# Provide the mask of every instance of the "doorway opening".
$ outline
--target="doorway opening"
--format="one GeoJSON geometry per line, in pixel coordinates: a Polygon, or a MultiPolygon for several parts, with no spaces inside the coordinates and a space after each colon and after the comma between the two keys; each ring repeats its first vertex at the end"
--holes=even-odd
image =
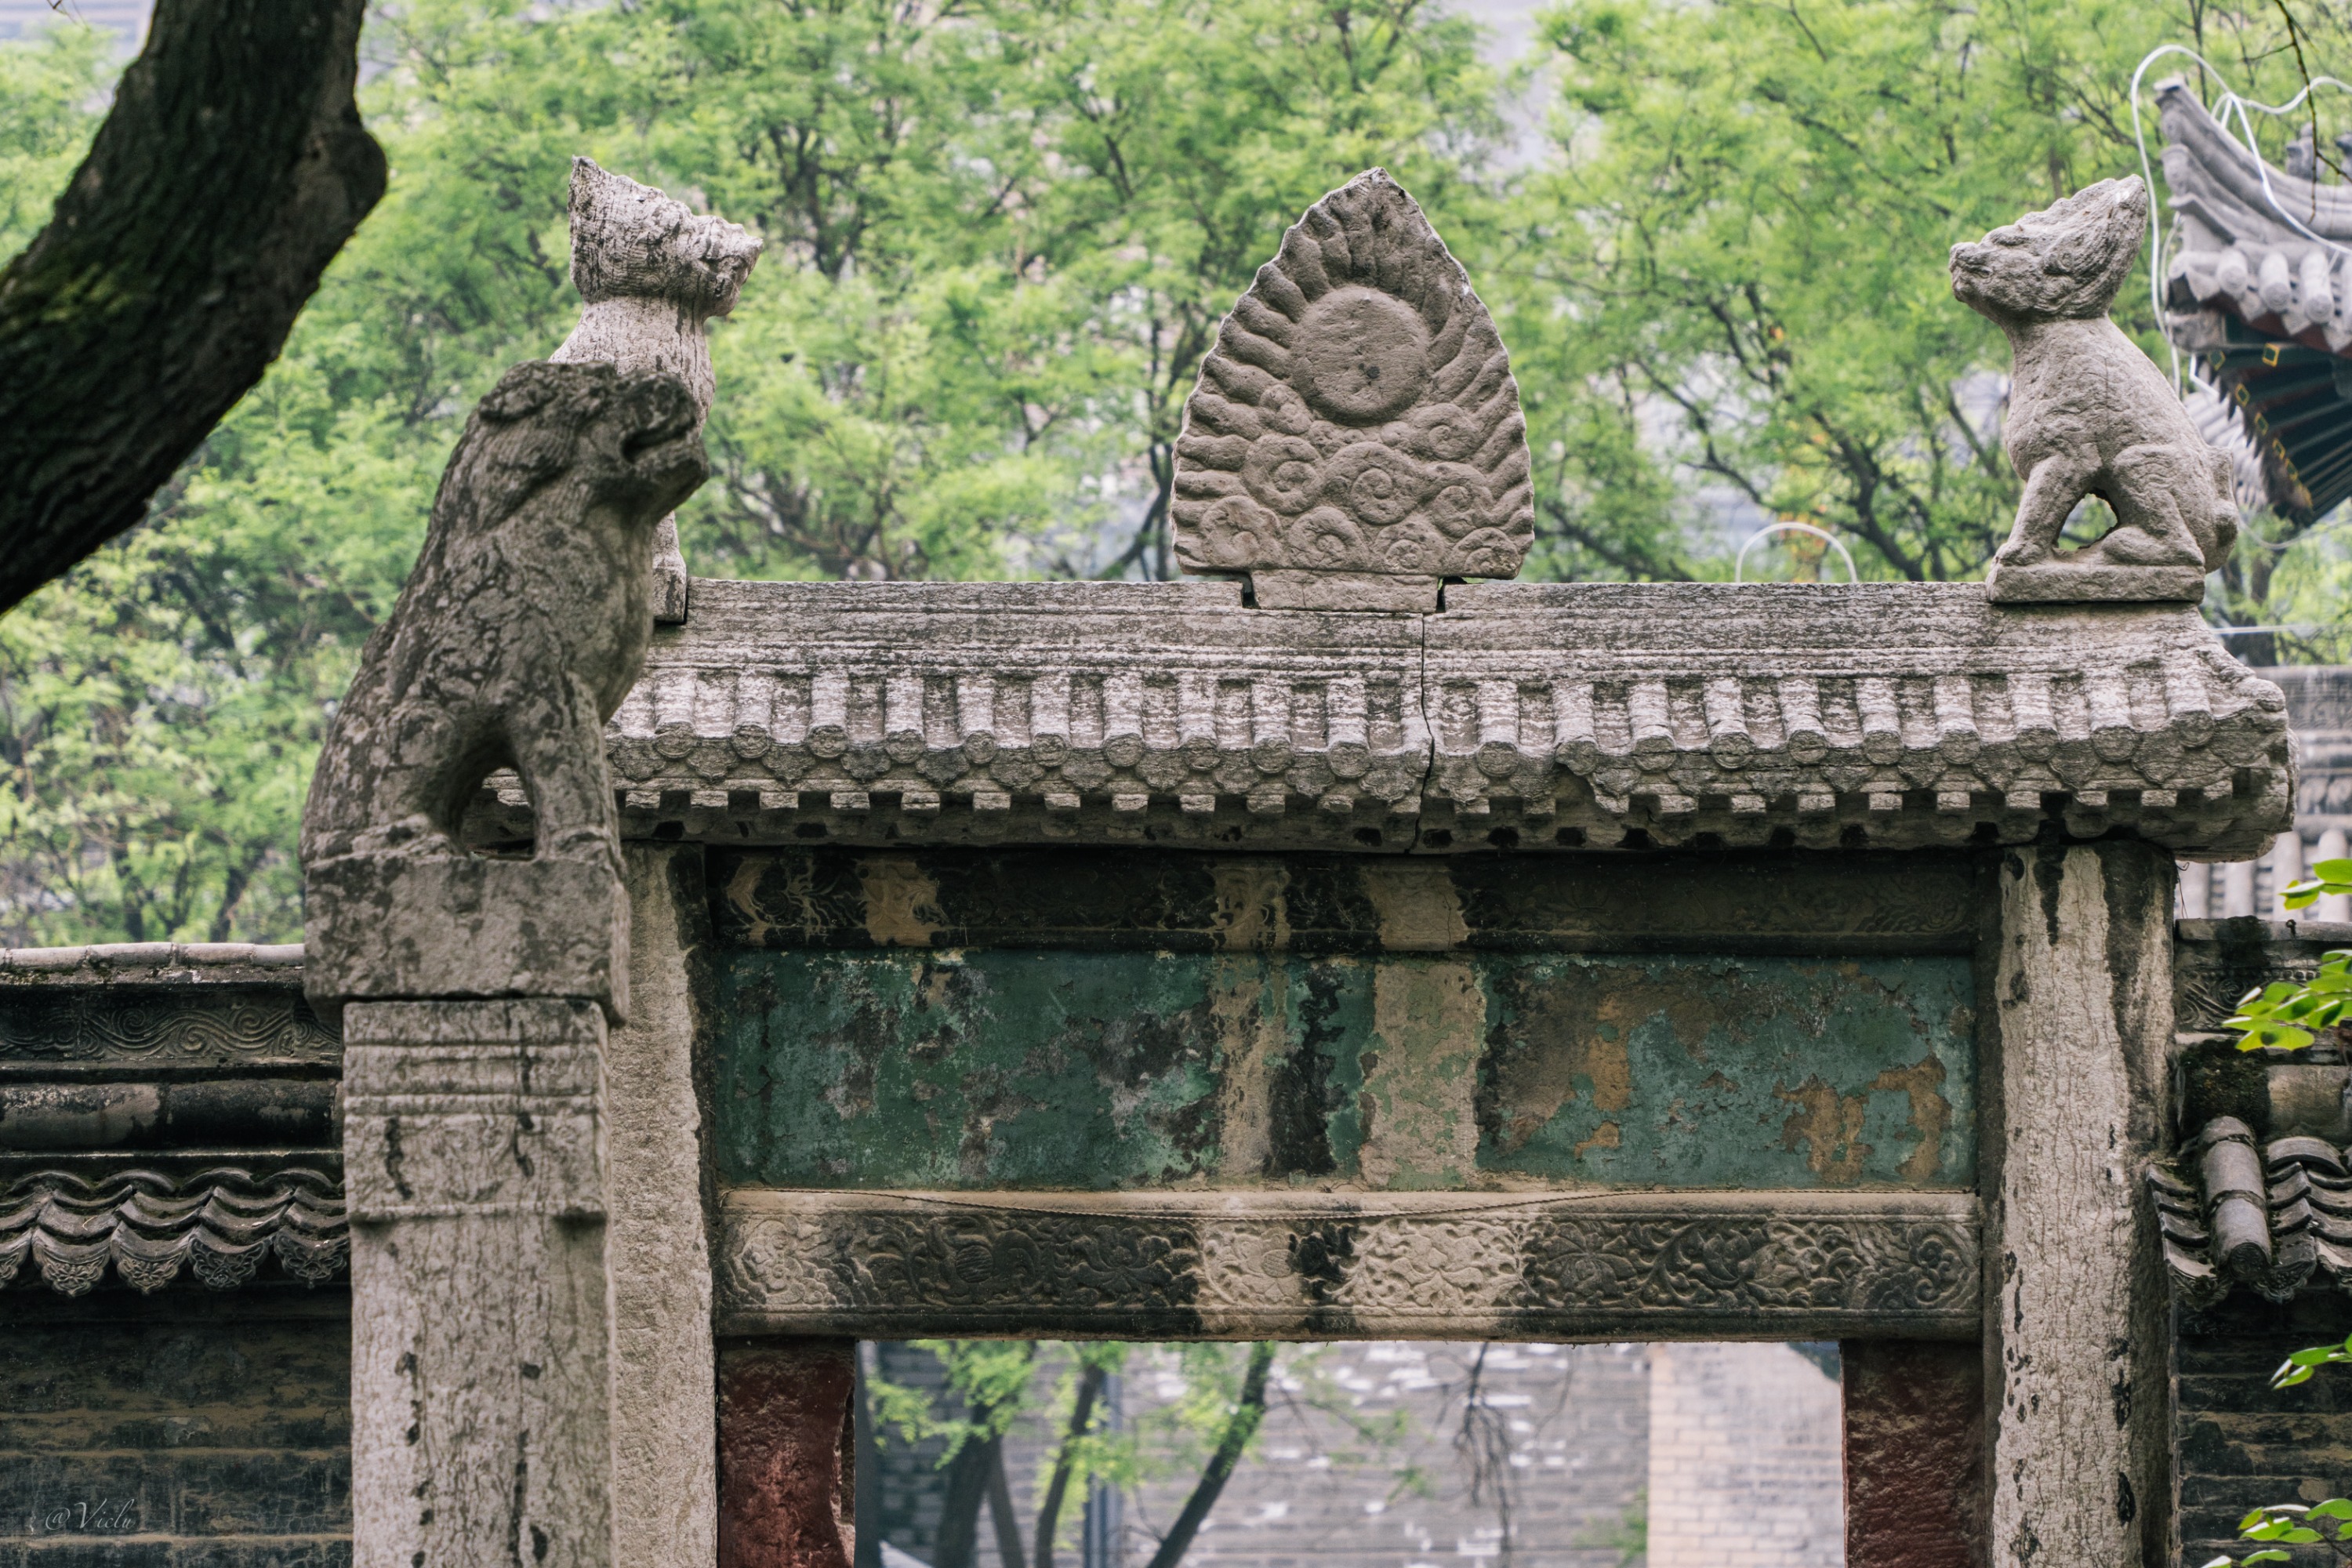
{"type": "Polygon", "coordinates": [[[1839,1350],[1833,1343],[1566,1344],[1410,1341],[1259,1345],[998,1341],[868,1342],[858,1346],[857,1568],[1835,1568],[1844,1561],[1839,1350]]]}

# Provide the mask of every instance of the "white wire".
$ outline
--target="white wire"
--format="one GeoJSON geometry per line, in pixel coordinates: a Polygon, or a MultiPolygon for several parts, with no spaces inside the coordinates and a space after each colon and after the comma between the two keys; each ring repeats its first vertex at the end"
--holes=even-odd
{"type": "Polygon", "coordinates": [[[2170,353],[2176,393],[2183,391],[2179,352],[2163,307],[2164,243],[2157,211],[2153,176],[2139,102],[2145,75],[2158,59],[2176,54],[2192,59],[2223,87],[2212,112],[2227,136],[2229,117],[2234,114],[2243,132],[2243,146],[2252,159],[2267,204],[2284,223],[2302,237],[2340,256],[2352,257],[2352,247],[2312,231],[2284,208],[2271,183],[2269,168],[2259,149],[2248,112],[2249,109],[2280,120],[2292,113],[2320,87],[2331,87],[2352,93],[2352,84],[2328,75],[2313,79],[2287,102],[2273,106],[2243,97],[2227,86],[2228,78],[2198,51],[2185,45],[2167,44],[2151,50],[2134,69],[2129,96],[2135,141],[2149,200],[2151,250],[2149,275],[2152,310],[2170,353]]]}
{"type": "Polygon", "coordinates": [[[1782,532],[1803,532],[1822,540],[1837,552],[1848,570],[1850,584],[1858,583],[1859,579],[1854,561],[1847,548],[1830,532],[1814,525],[1793,521],[1772,522],[1758,529],[1743,544],[1735,561],[1735,583],[1744,582],[1744,563],[1749,551],[1769,536],[1782,532]]]}

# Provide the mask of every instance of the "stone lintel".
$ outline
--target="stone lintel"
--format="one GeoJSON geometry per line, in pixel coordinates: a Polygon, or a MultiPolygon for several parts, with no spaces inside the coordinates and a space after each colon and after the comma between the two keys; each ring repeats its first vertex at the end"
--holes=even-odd
{"type": "Polygon", "coordinates": [[[1569,1194],[1318,1194],[1256,1191],[1066,1194],[742,1190],[727,1194],[721,1213],[719,1331],[899,1338],[938,1334],[1198,1339],[1447,1338],[1972,1338],[1981,1317],[1977,1200],[1968,1193],[1597,1192],[1569,1194]]]}

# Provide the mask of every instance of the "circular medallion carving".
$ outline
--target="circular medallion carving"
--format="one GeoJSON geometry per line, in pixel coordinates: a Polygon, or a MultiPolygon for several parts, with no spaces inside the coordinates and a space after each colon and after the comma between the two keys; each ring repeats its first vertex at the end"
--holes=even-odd
{"type": "Polygon", "coordinates": [[[1428,380],[1428,329],[1418,312],[1402,300],[1374,289],[1352,286],[1333,290],[1309,307],[1299,321],[1290,382],[1316,410],[1337,423],[1360,426],[1385,421],[1414,405],[1428,380]]]}

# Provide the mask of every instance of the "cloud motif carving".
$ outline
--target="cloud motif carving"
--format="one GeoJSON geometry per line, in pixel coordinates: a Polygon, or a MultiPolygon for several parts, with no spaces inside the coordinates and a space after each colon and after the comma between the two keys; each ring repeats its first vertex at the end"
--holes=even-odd
{"type": "Polygon", "coordinates": [[[1177,455],[1172,510],[1178,559],[1190,571],[1227,572],[1268,568],[1381,575],[1512,577],[1533,538],[1530,464],[1516,384],[1491,317],[1417,205],[1383,170],[1373,169],[1311,206],[1226,319],[1188,403],[1177,455]]]}

